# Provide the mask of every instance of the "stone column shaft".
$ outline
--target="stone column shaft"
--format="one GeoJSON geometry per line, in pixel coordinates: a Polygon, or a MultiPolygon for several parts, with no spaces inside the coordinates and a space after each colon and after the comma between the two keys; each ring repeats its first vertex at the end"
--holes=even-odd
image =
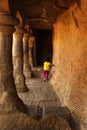
{"type": "Polygon", "coordinates": [[[18,110],[25,111],[25,107],[23,103],[19,97],[18,97],[14,82],[13,75],[12,56],[12,33],[15,31],[14,26],[15,25],[17,25],[18,21],[18,20],[14,18],[9,14],[8,14],[5,12],[0,12],[0,112],[8,112],[18,110]]]}
{"type": "Polygon", "coordinates": [[[14,76],[16,87],[18,92],[23,92],[28,90],[28,89],[25,83],[25,78],[23,72],[23,29],[20,27],[16,27],[16,31],[13,35],[13,60],[14,72],[14,76]]]}
{"type": "Polygon", "coordinates": [[[36,57],[36,41],[33,48],[34,52],[33,50],[34,55],[33,58],[33,62],[34,66],[37,66],[36,57]]]}
{"type": "Polygon", "coordinates": [[[33,55],[32,50],[34,49],[29,47],[29,63],[32,69],[33,67],[33,60],[32,53],[33,55]]]}
{"type": "Polygon", "coordinates": [[[29,34],[27,33],[25,33],[23,39],[23,53],[24,61],[23,68],[23,72],[26,78],[27,79],[31,78],[31,70],[28,60],[28,44],[29,34]]]}
{"type": "Polygon", "coordinates": [[[35,37],[32,35],[31,34],[28,41],[29,53],[29,63],[31,67],[32,69],[33,67],[33,48],[35,41],[35,37]]]}

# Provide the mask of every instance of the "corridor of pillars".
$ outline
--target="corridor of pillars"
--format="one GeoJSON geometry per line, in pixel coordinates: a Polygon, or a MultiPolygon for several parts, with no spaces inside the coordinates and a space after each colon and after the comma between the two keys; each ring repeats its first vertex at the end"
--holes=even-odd
{"type": "MultiPolygon", "coordinates": [[[[33,130],[86,130],[87,120],[87,112],[86,108],[87,104],[86,101],[87,97],[86,90],[86,59],[87,55],[86,54],[87,42],[86,25],[87,21],[86,14],[84,10],[86,10],[86,4],[84,0],[80,0],[82,5],[80,9],[78,4],[73,5],[66,13],[62,14],[56,22],[53,27],[54,32],[51,36],[53,35],[53,49],[53,58],[50,52],[52,62],[54,63],[54,67],[51,71],[52,76],[50,80],[44,82],[41,78],[42,68],[34,67],[37,63],[37,61],[38,57],[35,53],[38,44],[37,43],[36,38],[31,27],[27,24],[23,25],[22,22],[23,21],[21,17],[14,16],[10,10],[9,4],[9,0],[0,1],[0,130],[33,130]],[[33,70],[40,74],[38,78],[32,77],[33,70]],[[32,54],[34,49],[34,57],[32,54]]],[[[43,40],[48,38],[48,34],[44,39],[40,34],[41,37],[38,37],[39,41],[42,37],[43,40]]],[[[37,30],[36,33],[42,33],[42,30],[37,30]]],[[[43,62],[44,58],[39,61],[43,62]]]]}
{"type": "MultiPolygon", "coordinates": [[[[57,128],[60,127],[64,129],[65,130],[65,127],[70,129],[67,122],[63,119],[59,117],[53,117],[47,118],[43,120],[40,123],[39,119],[41,119],[44,111],[43,110],[43,106],[42,104],[42,108],[38,107],[38,102],[36,105],[37,107],[33,107],[33,109],[31,109],[32,107],[31,105],[32,103],[24,105],[25,104],[21,101],[23,100],[20,93],[21,100],[19,97],[17,93],[18,92],[24,92],[29,91],[28,93],[29,95],[32,91],[30,93],[29,87],[27,87],[27,86],[29,82],[28,81],[26,86],[26,79],[32,78],[31,77],[31,71],[28,58],[29,60],[28,54],[30,54],[28,50],[29,40],[29,32],[21,27],[16,25],[20,23],[19,22],[16,18],[11,16],[10,14],[5,12],[1,12],[0,15],[0,23],[2,23],[0,26],[0,70],[0,84],[1,88],[0,103],[0,113],[2,113],[2,115],[0,117],[0,126],[1,130],[3,130],[3,128],[11,130],[11,129],[15,128],[19,130],[21,130],[21,128],[28,129],[28,128],[40,130],[41,128],[45,129],[48,127],[50,127],[50,124],[46,125],[46,123],[44,124],[45,120],[49,120],[47,121],[48,123],[50,119],[53,120],[49,123],[54,123],[54,125],[57,121],[59,125],[57,125],[57,128]],[[33,111],[31,110],[36,109],[37,112],[36,113],[34,116],[30,116],[22,113],[25,113],[30,114],[30,110],[33,111]],[[26,107],[26,105],[30,105],[31,106],[29,110],[28,111],[28,108],[29,106],[26,107]],[[6,19],[7,21],[5,24],[3,19],[6,19]],[[9,122],[14,119],[15,120],[11,123],[9,122]],[[62,127],[60,122],[62,121],[63,125],[62,127]],[[40,118],[37,118],[38,117],[41,112],[40,118]],[[13,41],[12,39],[13,37],[13,41]],[[17,92],[16,90],[17,88],[17,92]],[[9,113],[9,117],[8,115],[9,113]],[[21,122],[20,120],[21,118],[21,122]]],[[[32,93],[32,97],[30,100],[34,98],[32,93]]],[[[39,82],[38,87],[40,84],[44,84],[39,82]]],[[[25,98],[26,96],[28,97],[25,92],[25,98]]],[[[44,85],[45,86],[46,86],[45,82],[44,85]]],[[[38,91],[39,93],[42,91],[38,91]]],[[[26,101],[23,101],[26,103],[27,99],[26,101]]],[[[51,127],[53,127],[52,124],[51,127]]],[[[37,80],[37,82],[36,85],[38,82],[37,80]]],[[[53,99],[56,100],[58,99],[53,99]]],[[[54,126],[55,129],[55,124],[54,126]]]]}

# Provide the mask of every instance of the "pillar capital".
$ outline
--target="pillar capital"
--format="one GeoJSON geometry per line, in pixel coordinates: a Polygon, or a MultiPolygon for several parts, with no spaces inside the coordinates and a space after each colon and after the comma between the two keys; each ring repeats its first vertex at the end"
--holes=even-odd
{"type": "Polygon", "coordinates": [[[15,37],[22,38],[23,38],[23,37],[25,30],[24,28],[19,26],[15,26],[15,30],[16,29],[13,36],[15,37]]]}
{"type": "Polygon", "coordinates": [[[28,39],[29,37],[29,33],[26,31],[24,34],[23,39],[27,39],[26,38],[28,39]]]}
{"type": "Polygon", "coordinates": [[[0,0],[0,10],[5,11],[10,13],[9,2],[9,0],[0,0]]]}
{"type": "Polygon", "coordinates": [[[23,27],[18,26],[14,27],[16,28],[16,33],[19,33],[24,34],[25,30],[23,27]]]}
{"type": "Polygon", "coordinates": [[[24,28],[28,31],[26,32],[29,32],[30,27],[27,23],[24,28]]]}
{"type": "Polygon", "coordinates": [[[11,25],[15,26],[19,24],[19,20],[15,17],[12,17],[12,15],[4,11],[0,11],[0,25],[9,25],[7,26],[11,25]]]}
{"type": "Polygon", "coordinates": [[[14,26],[18,25],[19,24],[19,20],[15,17],[13,17],[8,13],[4,11],[0,11],[0,32],[8,35],[9,33],[13,33],[15,30],[14,26]]]}

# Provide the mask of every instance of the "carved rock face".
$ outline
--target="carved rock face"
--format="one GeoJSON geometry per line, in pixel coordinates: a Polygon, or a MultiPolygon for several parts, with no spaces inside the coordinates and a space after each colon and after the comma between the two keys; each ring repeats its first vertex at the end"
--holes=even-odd
{"type": "Polygon", "coordinates": [[[86,95],[87,87],[87,75],[86,71],[87,65],[86,61],[87,57],[87,33],[86,29],[87,23],[87,8],[84,0],[83,1],[81,5],[81,9],[79,9],[79,7],[75,5],[71,6],[66,12],[59,17],[57,22],[54,25],[54,34],[53,49],[54,47],[53,54],[53,60],[55,67],[54,67],[52,80],[51,80],[55,90],[60,98],[62,103],[63,103],[70,107],[69,108],[75,112],[77,113],[73,114],[75,119],[84,125],[85,124],[87,130],[87,120],[86,122],[87,116],[86,117],[87,109],[86,111],[87,105],[87,93],[86,95]],[[83,15],[84,13],[84,17],[83,15]]]}
{"type": "Polygon", "coordinates": [[[48,1],[44,0],[20,0],[16,2],[15,5],[15,10],[19,11],[23,19],[23,24],[27,23],[28,24],[33,28],[38,29],[51,29],[53,24],[58,16],[67,9],[75,2],[78,2],[78,0],[46,0],[48,1]]]}

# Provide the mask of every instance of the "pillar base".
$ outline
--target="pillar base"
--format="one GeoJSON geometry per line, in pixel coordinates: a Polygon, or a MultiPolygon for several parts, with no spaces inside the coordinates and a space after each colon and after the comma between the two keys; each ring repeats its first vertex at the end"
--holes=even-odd
{"type": "Polygon", "coordinates": [[[27,109],[26,111],[26,106],[23,102],[18,96],[17,93],[10,93],[6,91],[4,92],[3,93],[0,99],[0,113],[12,113],[18,111],[22,111],[20,112],[26,113],[27,109]]]}
{"type": "Polygon", "coordinates": [[[24,77],[25,75],[26,79],[30,79],[32,75],[31,72],[24,72],[24,77]]]}
{"type": "Polygon", "coordinates": [[[21,83],[17,84],[16,85],[17,92],[25,92],[29,91],[29,90],[26,85],[21,85],[21,83]]]}
{"type": "Polygon", "coordinates": [[[23,74],[19,75],[14,75],[15,81],[17,92],[27,92],[28,90],[28,89],[25,83],[25,78],[23,74]],[[16,77],[16,78],[15,79],[15,77],[16,77]]]}

